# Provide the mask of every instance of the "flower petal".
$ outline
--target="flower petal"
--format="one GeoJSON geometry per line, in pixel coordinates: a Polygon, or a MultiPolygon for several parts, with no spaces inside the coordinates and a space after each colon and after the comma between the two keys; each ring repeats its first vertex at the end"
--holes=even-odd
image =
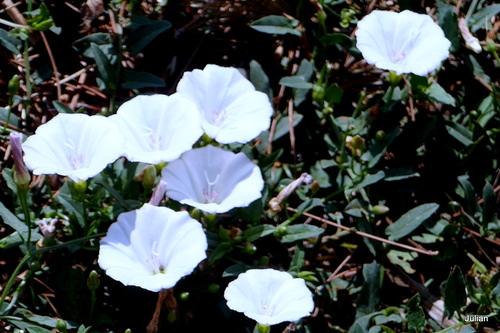
{"type": "Polygon", "coordinates": [[[131,285],[154,291],[173,287],[180,278],[191,273],[201,260],[206,259],[207,240],[200,224],[196,221],[190,218],[188,212],[177,212],[165,207],[157,207],[146,203],[142,208],[131,212],[120,214],[117,221],[111,225],[106,236],[100,241],[99,264],[106,271],[109,276],[125,285],[131,285]]]}
{"type": "Polygon", "coordinates": [[[185,153],[178,159],[168,164],[162,171],[162,178],[167,184],[167,196],[182,203],[190,205],[209,213],[219,213],[226,212],[236,207],[245,207],[255,200],[261,197],[261,191],[263,187],[263,180],[259,168],[242,153],[236,154],[210,145],[202,148],[194,149],[185,153]]]}
{"type": "Polygon", "coordinates": [[[202,70],[194,70],[184,74],[177,87],[177,92],[192,100],[197,106],[201,115],[203,129],[208,136],[221,143],[229,143],[236,142],[245,143],[253,139],[269,127],[273,109],[266,94],[256,91],[254,86],[235,68],[228,68],[215,65],[208,65],[202,70]]]}
{"type": "Polygon", "coordinates": [[[382,69],[390,70],[400,73],[412,73],[424,76],[439,67],[442,61],[448,57],[449,53],[450,41],[446,39],[442,30],[428,15],[419,14],[406,10],[400,13],[375,10],[358,22],[358,29],[356,30],[357,46],[362,53],[368,63],[382,69]]]}
{"type": "Polygon", "coordinates": [[[149,96],[138,96],[124,103],[118,110],[117,114],[109,117],[118,124],[127,142],[125,155],[130,161],[154,164],[171,161],[177,158],[184,152],[190,149],[203,133],[201,126],[201,118],[194,103],[178,94],[169,96],[157,94],[149,96]]]}
{"type": "Polygon", "coordinates": [[[273,325],[287,321],[295,321],[309,314],[314,308],[314,304],[311,293],[306,286],[304,280],[299,278],[294,278],[288,273],[270,269],[253,269],[239,275],[237,279],[231,282],[226,289],[224,294],[228,307],[235,311],[242,312],[248,317],[255,320],[262,325],[273,325]]]}
{"type": "Polygon", "coordinates": [[[51,120],[37,129],[34,135],[28,138],[23,145],[25,163],[36,175],[45,174],[57,174],[70,177],[74,180],[85,180],[98,174],[110,163],[114,162],[123,152],[124,140],[117,126],[107,118],[100,116],[89,116],[82,114],[59,114],[51,120]]]}

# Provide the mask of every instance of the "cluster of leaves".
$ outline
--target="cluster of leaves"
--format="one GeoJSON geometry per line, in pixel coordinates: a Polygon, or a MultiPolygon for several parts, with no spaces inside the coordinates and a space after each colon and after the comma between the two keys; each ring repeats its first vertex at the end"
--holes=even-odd
{"type": "MultiPolygon", "coordinates": [[[[250,81],[273,101],[276,112],[271,128],[250,144],[230,144],[229,149],[242,151],[259,164],[266,182],[262,198],[245,208],[214,217],[190,212],[204,224],[209,241],[208,259],[199,270],[176,285],[177,306],[166,309],[159,326],[166,331],[192,331],[212,328],[226,332],[249,332],[255,323],[228,309],[221,294],[231,279],[249,268],[274,267],[305,279],[314,293],[317,310],[293,329],[305,332],[409,332],[500,329],[499,217],[500,86],[498,50],[499,5],[485,1],[464,1],[456,5],[444,0],[420,2],[400,1],[395,5],[380,1],[377,9],[422,12],[429,7],[452,44],[450,59],[427,78],[407,75],[400,81],[365,63],[351,36],[356,24],[372,6],[367,1],[296,1],[288,2],[270,12],[251,2],[230,2],[236,9],[227,17],[223,7],[206,6],[192,14],[197,5],[194,1],[181,8],[175,5],[132,2],[111,1],[84,32],[70,36],[77,60],[86,62],[83,70],[95,75],[95,89],[79,81],[82,97],[66,85],[61,95],[53,84],[59,75],[42,64],[32,72],[29,59],[31,39],[46,31],[56,41],[64,34],[66,26],[56,29],[58,11],[62,4],[41,1],[35,11],[30,0],[25,10],[26,24],[0,31],[0,43],[16,59],[23,56],[25,68],[10,80],[0,119],[5,124],[3,136],[11,129],[32,133],[43,117],[76,110],[60,96],[68,94],[81,99],[76,112],[111,114],[119,103],[134,94],[149,91],[168,92],[185,68],[205,65],[213,53],[221,56],[214,63],[247,66],[250,81]],[[280,211],[269,209],[269,201],[304,172],[315,180],[296,189],[280,211]],[[469,31],[483,41],[490,40],[479,55],[466,48],[460,35],[458,19],[464,15],[469,31]],[[164,72],[134,70],[148,67],[145,62],[168,43],[173,46],[162,63],[155,64],[164,72]],[[487,315],[488,322],[464,322],[466,315],[487,315]],[[99,99],[99,89],[108,93],[99,99]]],[[[87,188],[78,190],[71,181],[49,176],[35,180],[28,198],[29,211],[24,210],[9,166],[3,168],[1,251],[5,262],[2,268],[3,288],[0,311],[1,329],[45,332],[57,326],[60,331],[143,331],[153,312],[156,298],[153,293],[121,285],[107,277],[96,264],[98,240],[120,213],[140,207],[152,190],[137,177],[145,165],[118,160],[89,182],[87,188]],[[31,221],[56,218],[69,223],[59,224],[53,237],[45,238],[31,221]]],[[[271,329],[276,332],[291,328],[284,324],[271,329]]],[[[177,210],[180,204],[170,201],[165,204],[177,210]]]]}

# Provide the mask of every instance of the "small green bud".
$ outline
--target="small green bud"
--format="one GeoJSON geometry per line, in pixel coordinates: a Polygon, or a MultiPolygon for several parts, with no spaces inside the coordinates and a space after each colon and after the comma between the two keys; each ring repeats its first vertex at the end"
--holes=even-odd
{"type": "Polygon", "coordinates": [[[273,235],[278,238],[283,236],[287,234],[287,227],[285,226],[280,225],[274,230],[273,235]]]}
{"type": "Polygon", "coordinates": [[[478,116],[478,112],[476,110],[472,110],[471,112],[470,110],[470,115],[474,117],[475,118],[479,117],[478,116]]]}
{"type": "Polygon", "coordinates": [[[95,270],[92,270],[89,275],[87,281],[87,286],[89,290],[94,291],[99,287],[100,283],[99,275],[98,274],[95,270]]]}
{"type": "Polygon", "coordinates": [[[190,295],[190,293],[188,292],[182,292],[179,297],[180,297],[180,300],[183,301],[187,301],[189,299],[190,295]]]}
{"type": "Polygon", "coordinates": [[[315,102],[320,103],[322,102],[324,97],[325,91],[324,87],[322,85],[314,84],[312,90],[312,97],[315,102]]]}
{"type": "Polygon", "coordinates": [[[383,130],[380,130],[376,132],[375,136],[376,140],[380,140],[384,139],[386,134],[385,133],[383,130]]]}
{"type": "Polygon", "coordinates": [[[132,333],[132,330],[128,328],[127,328],[124,333],[132,333]]]}
{"type": "Polygon", "coordinates": [[[324,107],[322,111],[323,115],[327,116],[332,114],[333,112],[333,108],[329,106],[325,107],[324,107]]]}
{"type": "Polygon", "coordinates": [[[247,243],[244,248],[243,251],[243,253],[250,255],[252,255],[257,251],[257,247],[253,244],[251,243],[247,243]]]}
{"type": "Polygon", "coordinates": [[[14,75],[8,83],[8,91],[11,96],[12,96],[16,95],[19,90],[20,86],[20,79],[18,75],[16,75],[18,74],[14,75]]]}
{"type": "Polygon", "coordinates": [[[456,201],[450,201],[449,203],[448,201],[448,206],[452,208],[457,208],[457,209],[461,207],[460,203],[459,203],[456,201]]]}
{"type": "Polygon", "coordinates": [[[218,284],[212,283],[214,284],[210,284],[207,289],[208,292],[216,294],[214,293],[217,293],[219,291],[220,287],[218,284]]]}
{"type": "Polygon", "coordinates": [[[59,332],[63,333],[67,333],[67,325],[65,321],[61,319],[58,319],[56,323],[56,327],[55,327],[59,332]]]}
{"type": "Polygon", "coordinates": [[[383,205],[374,205],[372,211],[375,215],[382,215],[388,213],[390,209],[387,206],[383,205]]]}
{"type": "Polygon", "coordinates": [[[201,216],[201,211],[199,209],[195,208],[190,212],[190,217],[198,221],[199,221],[199,220],[201,216]]]}
{"type": "Polygon", "coordinates": [[[157,171],[154,165],[147,165],[143,170],[142,184],[144,188],[150,190],[154,187],[156,179],[157,173],[157,171]]]}
{"type": "Polygon", "coordinates": [[[270,258],[266,256],[262,256],[258,261],[257,266],[259,267],[263,266],[267,266],[269,264],[270,258]]]}

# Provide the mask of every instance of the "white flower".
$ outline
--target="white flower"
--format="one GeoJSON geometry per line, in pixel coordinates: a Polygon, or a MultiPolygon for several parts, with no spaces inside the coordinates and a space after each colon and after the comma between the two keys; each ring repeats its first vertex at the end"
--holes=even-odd
{"type": "Polygon", "coordinates": [[[38,127],[35,133],[25,141],[22,147],[25,153],[24,159],[27,166],[35,175],[48,174],[56,174],[67,176],[76,181],[85,180],[98,174],[109,164],[113,162],[123,154],[124,140],[117,126],[107,118],[102,116],[90,116],[82,114],[59,114],[48,122],[38,127]]]}
{"type": "Polygon", "coordinates": [[[115,115],[109,118],[117,123],[126,141],[125,155],[130,161],[154,164],[171,161],[177,158],[184,152],[190,149],[203,133],[201,126],[201,120],[195,104],[189,100],[177,94],[169,96],[157,94],[149,96],[138,96],[122,104],[115,115]]]}
{"type": "Polygon", "coordinates": [[[254,86],[236,68],[228,68],[215,65],[206,65],[205,69],[185,72],[177,87],[177,92],[191,99],[197,106],[202,118],[202,128],[208,136],[223,144],[236,142],[245,143],[255,138],[263,131],[268,129],[270,125],[270,120],[273,110],[266,94],[256,91],[254,86]]]}
{"type": "Polygon", "coordinates": [[[191,273],[201,260],[206,259],[207,240],[200,223],[190,218],[188,212],[177,212],[165,207],[158,207],[145,203],[142,208],[129,212],[120,214],[117,221],[111,225],[106,236],[100,242],[100,248],[98,262],[100,266],[109,276],[125,285],[137,286],[152,291],[171,288],[183,277],[191,273]]]}
{"type": "Polygon", "coordinates": [[[379,68],[394,71],[399,74],[408,73],[424,76],[439,67],[442,61],[448,58],[449,54],[450,41],[445,37],[442,29],[434,22],[430,16],[423,14],[419,14],[406,10],[400,13],[375,10],[358,22],[358,29],[356,30],[357,46],[362,53],[367,62],[379,68]]]}
{"type": "Polygon", "coordinates": [[[282,322],[291,321],[296,321],[301,318],[310,314],[314,308],[314,304],[312,294],[306,286],[304,280],[300,278],[293,278],[292,274],[271,269],[253,269],[239,275],[237,279],[231,282],[225,290],[224,296],[227,301],[227,306],[232,310],[244,313],[248,317],[253,319],[262,325],[274,325],[282,322]]]}
{"type": "Polygon", "coordinates": [[[211,146],[191,150],[185,153],[178,159],[168,164],[162,171],[162,178],[167,184],[167,196],[184,204],[190,205],[208,213],[225,213],[235,207],[245,207],[255,200],[261,197],[261,191],[263,187],[263,179],[259,168],[242,153],[235,153],[211,146]]]}

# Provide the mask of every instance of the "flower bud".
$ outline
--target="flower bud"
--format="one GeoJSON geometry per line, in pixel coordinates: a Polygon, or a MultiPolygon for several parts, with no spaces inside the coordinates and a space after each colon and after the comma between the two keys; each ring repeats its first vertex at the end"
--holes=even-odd
{"type": "Polygon", "coordinates": [[[15,168],[13,176],[15,182],[20,190],[27,192],[29,188],[29,185],[31,178],[28,171],[23,159],[22,144],[22,134],[15,132],[11,132],[9,136],[10,143],[12,150],[12,155],[14,160],[14,164],[15,168]]]}
{"type": "Polygon", "coordinates": [[[257,247],[253,244],[251,243],[247,243],[244,248],[243,251],[243,253],[250,255],[252,255],[257,251],[257,247]]]}
{"type": "Polygon", "coordinates": [[[8,83],[8,91],[10,96],[14,96],[19,91],[20,85],[20,79],[18,75],[14,75],[8,83]]]}
{"type": "Polygon", "coordinates": [[[61,333],[67,333],[67,325],[65,321],[61,319],[58,319],[56,323],[56,327],[55,328],[61,333]]]}
{"type": "Polygon", "coordinates": [[[273,235],[278,238],[279,237],[281,237],[287,234],[287,227],[282,225],[280,225],[274,230],[273,235]]]}
{"type": "Polygon", "coordinates": [[[87,279],[87,286],[90,291],[94,291],[99,287],[100,283],[100,281],[98,273],[94,270],[92,270],[89,275],[87,279]]]}
{"type": "Polygon", "coordinates": [[[375,215],[381,215],[385,214],[389,212],[389,208],[387,206],[383,205],[374,205],[372,211],[375,215]]]}
{"type": "Polygon", "coordinates": [[[187,301],[189,299],[190,295],[190,293],[188,292],[182,292],[179,297],[181,301],[187,301]]]}
{"type": "Polygon", "coordinates": [[[142,184],[144,188],[149,190],[153,188],[155,184],[157,173],[156,169],[154,165],[147,165],[143,170],[142,184]]]}
{"type": "Polygon", "coordinates": [[[149,202],[151,205],[158,206],[161,201],[165,196],[166,191],[167,187],[167,183],[165,181],[161,180],[160,180],[156,186],[154,187],[153,192],[151,198],[149,202]]]}

